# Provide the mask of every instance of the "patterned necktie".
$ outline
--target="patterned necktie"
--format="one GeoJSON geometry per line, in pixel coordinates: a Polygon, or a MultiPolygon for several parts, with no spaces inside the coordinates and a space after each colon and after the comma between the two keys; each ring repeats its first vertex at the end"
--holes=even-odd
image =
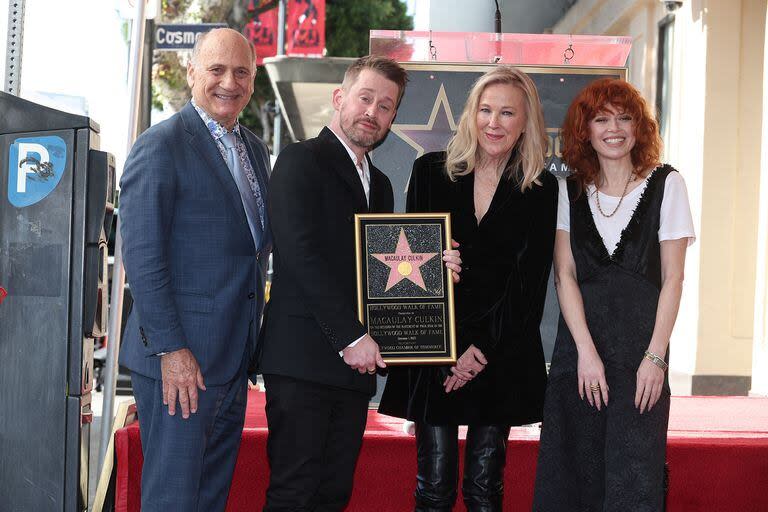
{"type": "Polygon", "coordinates": [[[231,132],[223,135],[221,140],[226,149],[227,161],[227,165],[233,177],[239,191],[244,208],[251,233],[257,250],[260,245],[262,230],[261,219],[255,196],[242,164],[236,148],[236,135],[231,132]]]}

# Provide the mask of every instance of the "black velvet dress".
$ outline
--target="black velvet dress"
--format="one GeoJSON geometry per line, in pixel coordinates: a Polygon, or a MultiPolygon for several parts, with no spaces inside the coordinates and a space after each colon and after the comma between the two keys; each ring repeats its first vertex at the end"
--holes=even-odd
{"type": "Polygon", "coordinates": [[[460,243],[462,262],[461,281],[455,287],[458,355],[474,343],[488,359],[487,368],[460,390],[446,393],[442,385],[450,367],[427,366],[391,367],[379,409],[382,413],[432,425],[518,425],[540,421],[546,383],[546,370],[539,329],[553,253],[558,190],[556,179],[546,171],[538,180],[542,183],[522,193],[519,187],[521,174],[500,181],[487,213],[478,225],[474,211],[474,177],[471,173],[451,182],[444,171],[445,153],[430,153],[415,161],[409,187],[407,206],[408,212],[450,212],[453,238],[460,243]]]}
{"type": "Polygon", "coordinates": [[[570,209],[570,241],[589,330],[604,365],[609,390],[609,404],[600,411],[579,397],[577,386],[577,348],[561,314],[548,383],[535,488],[534,512],[646,512],[663,510],[664,494],[664,467],[670,399],[669,385],[666,375],[661,397],[652,410],[641,415],[634,405],[637,371],[652,336],[661,286],[661,261],[659,240],[660,212],[666,178],[673,168],[663,165],[654,171],[613,254],[609,254],[595,225],[585,192],[577,196],[573,183],[569,183],[570,209]]]}

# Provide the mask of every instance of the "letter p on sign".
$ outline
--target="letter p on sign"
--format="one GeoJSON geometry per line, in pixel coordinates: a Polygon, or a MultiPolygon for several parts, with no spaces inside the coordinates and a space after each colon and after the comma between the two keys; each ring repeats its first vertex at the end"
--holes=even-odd
{"type": "Polygon", "coordinates": [[[41,163],[50,161],[49,153],[45,147],[36,143],[28,143],[18,142],[19,151],[18,158],[17,184],[16,189],[17,193],[22,194],[26,193],[26,185],[29,174],[34,174],[33,168],[41,163]]]}

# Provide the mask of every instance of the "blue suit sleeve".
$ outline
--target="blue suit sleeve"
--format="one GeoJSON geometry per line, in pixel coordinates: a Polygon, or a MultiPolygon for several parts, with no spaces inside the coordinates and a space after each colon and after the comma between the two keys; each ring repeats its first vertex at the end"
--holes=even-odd
{"type": "Polygon", "coordinates": [[[171,282],[168,255],[168,247],[173,220],[175,197],[175,170],[171,155],[171,144],[162,137],[148,133],[138,139],[127,159],[122,177],[119,210],[123,243],[122,251],[127,277],[130,285],[146,355],[151,356],[161,352],[169,352],[188,347],[178,313],[171,282]]]}

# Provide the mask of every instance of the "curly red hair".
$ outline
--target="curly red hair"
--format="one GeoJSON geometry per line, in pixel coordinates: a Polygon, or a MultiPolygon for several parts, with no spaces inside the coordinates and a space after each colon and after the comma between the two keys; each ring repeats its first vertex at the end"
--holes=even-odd
{"type": "Polygon", "coordinates": [[[609,105],[621,112],[631,115],[634,122],[636,143],[631,151],[632,163],[636,172],[640,177],[644,177],[659,164],[662,145],[658,124],[646,101],[632,85],[622,80],[613,78],[603,78],[593,82],[579,93],[569,107],[561,131],[563,160],[572,172],[571,177],[578,182],[582,191],[585,186],[596,182],[600,169],[597,155],[590,142],[589,122],[593,119],[609,105]]]}

